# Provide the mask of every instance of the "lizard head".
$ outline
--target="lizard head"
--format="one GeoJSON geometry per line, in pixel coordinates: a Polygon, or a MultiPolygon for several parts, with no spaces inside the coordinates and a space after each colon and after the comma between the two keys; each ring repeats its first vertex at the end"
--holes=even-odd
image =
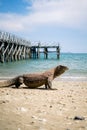
{"type": "Polygon", "coordinates": [[[67,70],[69,69],[67,68],[69,67],[60,65],[56,67],[54,73],[54,78],[55,78],[60,75],[62,74],[67,70]]]}

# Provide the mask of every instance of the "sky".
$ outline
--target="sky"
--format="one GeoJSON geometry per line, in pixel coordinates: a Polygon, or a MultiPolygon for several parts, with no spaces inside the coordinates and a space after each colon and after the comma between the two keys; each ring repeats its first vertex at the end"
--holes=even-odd
{"type": "Polygon", "coordinates": [[[87,0],[0,0],[0,29],[1,31],[5,31],[16,35],[25,39],[29,40],[33,43],[41,42],[44,45],[53,45],[60,44],[61,50],[63,52],[83,53],[87,53],[87,0]]]}

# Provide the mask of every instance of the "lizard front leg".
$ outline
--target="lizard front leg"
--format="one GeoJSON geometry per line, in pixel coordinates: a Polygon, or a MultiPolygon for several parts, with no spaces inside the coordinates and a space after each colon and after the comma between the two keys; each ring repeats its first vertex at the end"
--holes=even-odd
{"type": "Polygon", "coordinates": [[[48,80],[48,85],[47,83],[48,89],[52,89],[52,81],[50,80],[48,80]]]}
{"type": "Polygon", "coordinates": [[[51,78],[49,78],[47,77],[45,84],[45,88],[48,89],[52,89],[52,82],[51,78]]]}
{"type": "Polygon", "coordinates": [[[47,86],[46,85],[47,89],[52,90],[58,90],[54,88],[52,88],[52,77],[50,77],[49,79],[48,77],[47,86]]]}

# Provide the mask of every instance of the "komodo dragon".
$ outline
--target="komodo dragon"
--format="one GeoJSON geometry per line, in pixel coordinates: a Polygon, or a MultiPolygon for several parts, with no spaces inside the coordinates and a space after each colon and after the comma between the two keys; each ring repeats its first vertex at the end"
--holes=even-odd
{"type": "Polygon", "coordinates": [[[65,66],[60,65],[54,68],[49,70],[42,73],[27,74],[24,74],[9,80],[0,82],[0,87],[8,87],[14,85],[15,85],[16,88],[19,88],[22,83],[23,85],[23,83],[27,86],[29,87],[27,88],[37,88],[43,85],[45,85],[45,88],[48,89],[52,89],[52,80],[56,78],[58,76],[65,72],[65,71],[69,69],[65,66]]]}

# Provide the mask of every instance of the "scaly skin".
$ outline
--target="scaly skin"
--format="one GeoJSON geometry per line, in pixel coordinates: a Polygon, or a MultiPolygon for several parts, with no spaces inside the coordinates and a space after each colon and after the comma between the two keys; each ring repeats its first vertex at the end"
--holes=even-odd
{"type": "Polygon", "coordinates": [[[28,85],[28,88],[37,88],[43,85],[45,85],[45,88],[48,89],[52,89],[52,80],[56,78],[58,76],[59,76],[67,70],[69,69],[65,66],[60,65],[56,67],[47,71],[46,71],[43,73],[28,74],[25,74],[12,79],[6,81],[0,82],[0,87],[8,87],[14,85],[15,85],[18,89],[23,82],[27,87],[28,85]]]}
{"type": "Polygon", "coordinates": [[[55,79],[55,78],[63,73],[67,70],[69,69],[65,66],[60,65],[54,68],[44,72],[45,73],[33,74],[24,74],[23,77],[23,83],[30,88],[37,88],[45,84],[45,88],[48,89],[52,89],[52,80],[55,79]]]}

